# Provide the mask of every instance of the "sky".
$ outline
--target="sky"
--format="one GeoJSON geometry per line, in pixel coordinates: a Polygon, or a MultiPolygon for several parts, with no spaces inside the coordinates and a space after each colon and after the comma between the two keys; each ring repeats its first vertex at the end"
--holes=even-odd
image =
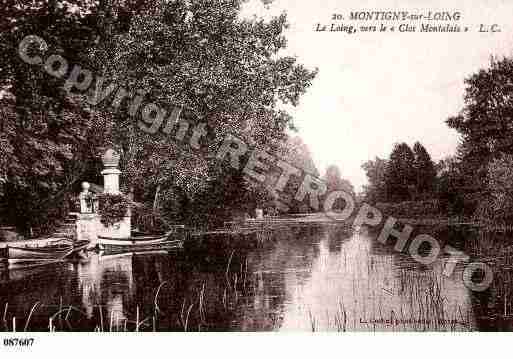
{"type": "MultiPolygon", "coordinates": [[[[320,1],[276,0],[267,8],[259,0],[253,0],[244,7],[245,16],[269,17],[286,11],[290,25],[285,34],[288,40],[288,47],[285,54],[296,56],[299,62],[310,68],[318,67],[319,73],[298,107],[291,112],[303,140],[311,150],[313,158],[322,174],[329,164],[338,165],[344,178],[349,179],[358,190],[367,182],[361,165],[369,159],[388,157],[395,142],[405,142],[412,146],[416,140],[424,145],[435,161],[454,154],[459,140],[458,134],[444,123],[447,118],[459,113],[463,106],[464,78],[488,66],[491,56],[513,56],[513,2],[506,0],[443,0],[378,0],[326,0],[320,1]],[[351,11],[364,11],[403,10],[460,11],[462,15],[460,23],[471,28],[467,33],[360,33],[355,34],[314,32],[317,23],[332,24],[332,14],[341,14],[348,20],[351,11]],[[497,23],[501,29],[500,33],[478,33],[480,23],[487,25],[497,23]]],[[[357,23],[342,19],[344,25],[357,23]]]]}

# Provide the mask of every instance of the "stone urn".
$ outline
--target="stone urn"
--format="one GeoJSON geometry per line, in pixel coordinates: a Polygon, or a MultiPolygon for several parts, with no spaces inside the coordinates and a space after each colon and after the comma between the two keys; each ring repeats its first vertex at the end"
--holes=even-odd
{"type": "Polygon", "coordinates": [[[120,158],[120,157],[119,153],[114,150],[115,149],[110,148],[102,155],[101,159],[103,164],[106,169],[109,168],[117,168],[119,164],[120,158]]]}

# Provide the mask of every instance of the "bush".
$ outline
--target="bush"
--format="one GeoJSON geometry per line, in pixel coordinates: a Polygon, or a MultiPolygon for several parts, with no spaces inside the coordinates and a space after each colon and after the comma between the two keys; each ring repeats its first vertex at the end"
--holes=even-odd
{"type": "Polygon", "coordinates": [[[127,199],[124,195],[120,194],[114,194],[105,193],[98,195],[99,205],[98,213],[100,214],[100,222],[106,226],[109,226],[122,221],[127,214],[131,204],[131,201],[127,199]]]}

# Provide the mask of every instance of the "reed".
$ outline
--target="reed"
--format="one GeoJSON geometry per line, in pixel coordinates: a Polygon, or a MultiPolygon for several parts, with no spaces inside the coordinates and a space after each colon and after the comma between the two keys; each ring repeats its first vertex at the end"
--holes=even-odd
{"type": "Polygon", "coordinates": [[[202,322],[205,322],[205,314],[203,306],[204,304],[204,300],[205,288],[206,282],[204,281],[202,285],[201,290],[199,297],[199,304],[198,311],[200,318],[202,322]]]}
{"type": "Polygon", "coordinates": [[[235,250],[234,248],[233,250],[232,250],[227,263],[225,274],[226,279],[228,284],[230,284],[229,276],[228,275],[230,267],[231,261],[232,261],[235,250]]]}
{"type": "Polygon", "coordinates": [[[60,296],[59,305],[59,322],[62,327],[62,314],[63,300],[62,296],[60,296]]]}
{"type": "Polygon", "coordinates": [[[73,306],[68,306],[68,309],[65,317],[65,321],[68,322],[69,322],[69,317],[71,313],[72,307],[73,306]]]}
{"type": "Polygon", "coordinates": [[[8,306],[8,302],[6,302],[4,307],[3,320],[4,328],[7,332],[8,331],[7,314],[8,306]]]}
{"type": "Polygon", "coordinates": [[[188,326],[189,316],[191,311],[194,304],[195,303],[191,303],[187,312],[187,314],[184,325],[184,331],[187,332],[188,326]]]}
{"type": "Polygon", "coordinates": [[[138,332],[140,327],[140,323],[139,318],[140,320],[139,316],[140,317],[139,307],[137,304],[136,311],[136,322],[135,331],[138,332]]]}
{"type": "Polygon", "coordinates": [[[100,329],[102,333],[104,331],[103,318],[103,310],[102,305],[99,305],[100,317],[100,329]]]}
{"type": "Polygon", "coordinates": [[[314,332],[316,331],[317,327],[317,321],[315,317],[313,315],[311,311],[311,309],[309,309],[308,312],[310,323],[311,331],[314,332]]]}
{"type": "Polygon", "coordinates": [[[111,312],[110,315],[109,328],[109,332],[112,332],[113,330],[113,319],[114,321],[113,314],[115,313],[111,312]]]}
{"type": "Polygon", "coordinates": [[[36,302],[33,306],[26,321],[24,329],[25,333],[28,329],[28,327],[32,316],[36,308],[40,303],[41,302],[36,302]]]}
{"type": "Polygon", "coordinates": [[[184,315],[185,303],[186,299],[185,296],[182,302],[181,310],[180,315],[180,322],[183,327],[185,327],[185,322],[184,315]]]}
{"type": "Polygon", "coordinates": [[[161,312],[158,304],[158,297],[163,286],[168,283],[167,281],[163,281],[159,286],[155,294],[154,301],[154,305],[155,313],[159,313],[161,312]]]}

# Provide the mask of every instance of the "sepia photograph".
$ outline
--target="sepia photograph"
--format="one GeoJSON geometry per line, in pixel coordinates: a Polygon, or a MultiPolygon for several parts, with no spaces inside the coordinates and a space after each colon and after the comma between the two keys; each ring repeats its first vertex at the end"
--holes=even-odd
{"type": "MultiPolygon", "coordinates": [[[[286,0],[4,0],[0,6],[0,298],[1,352],[32,351],[58,334],[85,343],[84,331],[94,340],[112,336],[122,343],[150,336],[160,344],[194,331],[195,343],[207,343],[207,332],[272,333],[270,341],[292,334],[287,343],[301,342],[322,333],[343,338],[358,332],[365,344],[370,334],[423,332],[421,339],[438,333],[513,332],[513,11],[513,3],[501,0],[464,1],[448,0],[329,0],[321,2],[286,0]]],[[[245,344],[265,347],[263,336],[245,344]]]]}

